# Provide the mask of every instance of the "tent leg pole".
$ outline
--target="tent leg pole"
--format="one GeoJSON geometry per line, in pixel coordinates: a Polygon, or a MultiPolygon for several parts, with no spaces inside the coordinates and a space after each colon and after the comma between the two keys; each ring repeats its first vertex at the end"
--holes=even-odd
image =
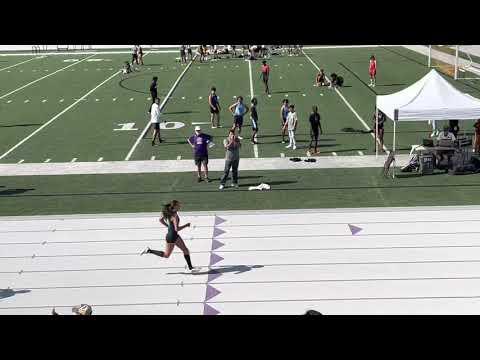
{"type": "Polygon", "coordinates": [[[428,62],[428,67],[431,68],[431,57],[432,45],[429,45],[429,49],[428,62]]]}
{"type": "MultiPolygon", "coordinates": [[[[394,158],[395,158],[396,140],[396,121],[394,121],[394,125],[393,140],[393,150],[392,148],[394,158]]],[[[393,164],[393,180],[395,177],[395,166],[396,164],[394,159],[393,164]]]]}
{"type": "Polygon", "coordinates": [[[378,108],[376,108],[375,119],[375,128],[376,126],[375,133],[375,146],[376,158],[378,158],[378,108]]]}
{"type": "Polygon", "coordinates": [[[456,45],[455,52],[455,61],[454,78],[456,80],[458,80],[458,75],[459,57],[459,45],[456,45]]]}

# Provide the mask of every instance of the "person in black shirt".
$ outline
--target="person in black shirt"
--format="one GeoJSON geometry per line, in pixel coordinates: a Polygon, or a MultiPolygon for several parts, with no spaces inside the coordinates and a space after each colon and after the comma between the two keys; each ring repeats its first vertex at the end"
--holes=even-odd
{"type": "Polygon", "coordinates": [[[180,50],[180,58],[181,64],[186,64],[187,62],[186,53],[185,49],[186,51],[185,45],[181,45],[180,50]]]}
{"type": "Polygon", "coordinates": [[[156,75],[154,78],[153,76],[152,82],[150,86],[150,92],[151,96],[152,104],[154,103],[156,98],[158,97],[157,86],[158,77],[156,75]]]}
{"type": "Polygon", "coordinates": [[[258,102],[256,98],[254,96],[251,101],[252,107],[251,105],[250,111],[250,115],[252,123],[252,136],[251,140],[252,144],[257,144],[256,138],[257,140],[258,126],[258,115],[256,107],[258,102]]]}
{"type": "Polygon", "coordinates": [[[140,65],[144,65],[143,58],[143,50],[141,46],[142,45],[138,45],[138,63],[139,61],[140,65]]]}
{"type": "MultiPolygon", "coordinates": [[[[375,139],[379,138],[378,139],[380,142],[380,149],[384,152],[386,151],[383,149],[384,145],[384,125],[386,121],[386,116],[382,111],[378,110],[378,134],[376,134],[375,139]]],[[[377,130],[377,122],[376,113],[374,113],[373,118],[374,122],[374,126],[373,133],[375,134],[377,130]]]]}
{"type": "Polygon", "coordinates": [[[320,120],[321,120],[320,115],[318,112],[318,107],[313,105],[312,109],[312,113],[310,115],[309,119],[311,127],[311,132],[310,130],[311,137],[311,141],[309,147],[309,151],[310,149],[311,151],[313,142],[315,141],[314,154],[319,154],[318,148],[318,144],[319,134],[323,133],[320,120]]]}

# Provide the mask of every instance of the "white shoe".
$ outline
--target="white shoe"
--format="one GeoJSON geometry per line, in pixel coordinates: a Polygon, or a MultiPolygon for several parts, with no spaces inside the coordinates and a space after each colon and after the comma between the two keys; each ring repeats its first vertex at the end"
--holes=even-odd
{"type": "Polygon", "coordinates": [[[224,185],[220,185],[219,188],[219,190],[223,190],[224,189],[224,185]]]}
{"type": "Polygon", "coordinates": [[[292,149],[295,150],[298,148],[295,146],[294,145],[292,149]]]}
{"type": "Polygon", "coordinates": [[[149,253],[147,252],[151,249],[147,246],[148,247],[144,248],[140,254],[140,256],[145,255],[143,254],[149,253]]]}
{"type": "Polygon", "coordinates": [[[291,148],[291,145],[289,145],[284,148],[291,148]]]}
{"type": "Polygon", "coordinates": [[[234,183],[232,183],[231,186],[232,187],[238,188],[238,184],[234,183]]]}
{"type": "Polygon", "coordinates": [[[201,267],[194,267],[188,271],[192,272],[190,273],[197,273],[201,271],[201,267]]]}
{"type": "Polygon", "coordinates": [[[213,129],[218,128],[215,126],[210,127],[213,129]]]}
{"type": "Polygon", "coordinates": [[[282,140],[282,144],[285,144],[286,142],[282,140]]]}
{"type": "Polygon", "coordinates": [[[239,136],[238,135],[238,139],[243,140],[243,137],[239,136]]]}

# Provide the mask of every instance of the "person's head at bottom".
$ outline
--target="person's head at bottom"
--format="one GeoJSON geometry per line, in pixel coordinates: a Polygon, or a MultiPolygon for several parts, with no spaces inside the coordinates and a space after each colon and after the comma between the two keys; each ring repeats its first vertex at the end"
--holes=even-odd
{"type": "Polygon", "coordinates": [[[88,315],[92,315],[93,311],[91,306],[86,304],[83,304],[75,306],[72,308],[72,312],[77,315],[84,315],[82,316],[88,315]]]}
{"type": "Polygon", "coordinates": [[[237,99],[238,103],[241,104],[243,103],[243,97],[242,96],[238,96],[237,99]]]}
{"type": "Polygon", "coordinates": [[[316,114],[317,112],[318,114],[318,107],[315,105],[313,105],[312,108],[312,112],[316,114]]]}
{"type": "Polygon", "coordinates": [[[323,314],[315,310],[307,310],[304,315],[321,315],[323,314]]]}
{"type": "Polygon", "coordinates": [[[256,106],[258,102],[256,98],[255,97],[251,99],[251,104],[255,106],[256,106]]]}

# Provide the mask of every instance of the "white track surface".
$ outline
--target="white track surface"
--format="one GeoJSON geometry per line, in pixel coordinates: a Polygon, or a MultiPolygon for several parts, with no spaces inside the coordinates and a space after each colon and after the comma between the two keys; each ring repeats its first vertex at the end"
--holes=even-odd
{"type": "Polygon", "coordinates": [[[183,255],[177,249],[169,260],[150,255],[138,256],[139,250],[148,245],[156,249],[163,249],[165,232],[159,224],[155,214],[60,216],[0,218],[0,314],[49,314],[54,305],[59,313],[69,314],[73,305],[87,303],[93,306],[95,314],[203,314],[207,285],[220,292],[208,301],[208,305],[222,314],[300,314],[309,309],[315,309],[325,314],[480,314],[480,207],[437,207],[427,208],[367,209],[226,212],[220,213],[182,213],[182,221],[190,221],[195,226],[182,232],[195,264],[203,267],[204,272],[194,276],[185,272],[183,255]],[[221,275],[207,284],[207,272],[209,268],[219,270],[221,275]],[[364,229],[356,235],[351,234],[348,223],[364,229]],[[217,256],[223,258],[214,265],[211,259],[217,256]],[[212,242],[218,246],[212,254],[212,242]],[[214,230],[215,218],[218,224],[214,230]]]}

